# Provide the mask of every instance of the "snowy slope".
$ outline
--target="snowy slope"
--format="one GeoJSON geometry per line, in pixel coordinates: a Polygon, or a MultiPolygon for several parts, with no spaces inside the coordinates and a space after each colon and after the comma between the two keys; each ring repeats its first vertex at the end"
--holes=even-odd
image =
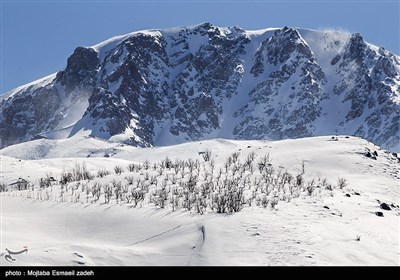
{"type": "MultiPolygon", "coordinates": [[[[210,148],[217,167],[223,167],[226,160],[233,152],[240,152],[239,160],[243,161],[251,152],[255,152],[256,161],[269,152],[272,165],[276,171],[287,170],[295,175],[301,173],[304,161],[304,180],[323,178],[332,183],[333,191],[317,187],[310,196],[304,192],[288,201],[280,200],[274,209],[253,204],[244,206],[239,213],[221,214],[208,210],[203,215],[183,209],[173,210],[169,204],[163,209],[146,200],[136,208],[132,204],[118,203],[113,199],[108,204],[102,199],[91,204],[92,196],[87,203],[85,195],[76,200],[76,193],[60,200],[59,188],[57,184],[42,190],[38,189],[29,195],[27,190],[17,191],[13,188],[0,193],[2,217],[2,254],[6,248],[16,251],[28,246],[27,254],[15,255],[16,261],[10,264],[2,255],[0,265],[244,265],[399,265],[399,230],[400,166],[397,157],[360,138],[339,136],[336,142],[330,137],[317,137],[278,141],[237,141],[220,139],[186,143],[174,146],[139,149],[132,147],[89,138],[82,135],[71,138],[75,144],[66,152],[67,140],[38,140],[1,149],[1,181],[8,184],[22,177],[37,185],[37,180],[50,173],[59,180],[61,172],[72,169],[76,163],[85,163],[89,171],[95,174],[100,169],[108,169],[112,173],[104,178],[95,178],[89,185],[95,181],[108,182],[119,180],[136,173],[128,172],[127,167],[129,163],[160,162],[168,156],[172,159],[198,159],[202,166],[208,167],[200,153],[210,148]],[[347,186],[340,190],[337,185],[337,178],[347,178],[347,186]],[[117,164],[125,169],[121,175],[114,174],[113,169],[117,164]],[[376,160],[365,156],[367,149],[378,154],[376,160]],[[379,206],[384,202],[392,206],[390,211],[382,210],[379,206]],[[104,157],[105,150],[113,152],[109,158],[104,157]],[[91,149],[95,145],[100,150],[95,154],[91,149]],[[385,216],[377,217],[376,211],[381,211],[385,216]],[[50,193],[50,199],[43,199],[46,192],[50,193]]],[[[69,193],[75,184],[71,182],[69,193]]]]}
{"type": "Polygon", "coordinates": [[[392,151],[400,151],[400,61],[399,56],[364,41],[360,33],[351,34],[335,31],[322,31],[287,27],[248,31],[236,27],[217,27],[207,22],[198,25],[160,30],[145,30],[114,37],[91,47],[78,47],[68,59],[66,67],[57,73],[13,90],[1,97],[0,116],[1,147],[39,138],[64,139],[79,133],[86,133],[93,137],[112,140],[139,147],[162,146],[215,138],[251,140],[274,140],[336,134],[342,134],[359,136],[392,151]]]}

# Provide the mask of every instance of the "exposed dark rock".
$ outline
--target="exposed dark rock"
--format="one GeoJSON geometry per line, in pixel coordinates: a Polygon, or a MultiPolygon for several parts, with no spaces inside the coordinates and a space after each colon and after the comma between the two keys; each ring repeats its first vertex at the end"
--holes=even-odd
{"type": "Polygon", "coordinates": [[[372,153],[368,151],[365,153],[365,156],[372,159],[377,160],[375,153],[372,153]]]}
{"type": "Polygon", "coordinates": [[[388,204],[384,203],[380,204],[380,207],[381,209],[390,211],[391,209],[388,204]]]}
{"type": "Polygon", "coordinates": [[[64,70],[57,73],[57,80],[65,87],[65,91],[68,93],[74,90],[77,86],[86,87],[93,87],[95,84],[95,79],[96,69],[100,62],[97,55],[97,53],[93,48],[77,47],[74,52],[68,59],[66,68],[64,70]]]}
{"type": "Polygon", "coordinates": [[[379,217],[384,217],[384,214],[382,212],[378,211],[374,213],[379,217]]]}
{"type": "Polygon", "coordinates": [[[332,59],[331,64],[331,65],[335,65],[341,58],[342,57],[338,54],[332,59]]]}

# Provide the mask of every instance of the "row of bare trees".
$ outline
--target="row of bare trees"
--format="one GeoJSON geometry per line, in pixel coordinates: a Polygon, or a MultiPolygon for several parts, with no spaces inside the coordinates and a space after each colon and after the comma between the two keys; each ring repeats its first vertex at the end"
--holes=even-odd
{"type": "MultiPolygon", "coordinates": [[[[231,213],[241,211],[245,205],[275,208],[280,201],[289,201],[303,194],[310,196],[314,195],[323,190],[333,191],[333,185],[328,182],[326,178],[306,180],[304,172],[297,174],[293,174],[282,168],[275,169],[271,163],[269,153],[259,157],[253,151],[242,159],[239,152],[234,152],[221,164],[217,165],[210,149],[201,154],[204,161],[190,158],[186,160],[165,158],[159,162],[152,163],[147,160],[141,163],[130,163],[127,167],[115,166],[113,173],[106,169],[97,170],[97,177],[89,171],[85,164],[76,164],[72,170],[62,172],[60,180],[55,182],[54,178],[48,175],[38,180],[38,188],[46,191],[40,191],[40,199],[49,199],[53,197],[59,201],[66,201],[86,203],[101,203],[108,204],[113,201],[118,204],[129,204],[135,207],[140,207],[146,204],[162,208],[169,208],[173,210],[182,209],[202,214],[208,211],[219,213],[231,213]],[[53,185],[59,186],[57,197],[53,193],[53,185]]],[[[347,184],[345,179],[340,178],[337,185],[341,189],[347,184]]],[[[0,184],[0,191],[6,191],[6,186],[0,184]]]]}

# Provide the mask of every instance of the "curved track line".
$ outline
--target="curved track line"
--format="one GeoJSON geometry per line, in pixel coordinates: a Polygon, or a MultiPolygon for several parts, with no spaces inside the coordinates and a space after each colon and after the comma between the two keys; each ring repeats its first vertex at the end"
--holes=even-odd
{"type": "Polygon", "coordinates": [[[203,224],[199,229],[201,232],[201,236],[199,236],[197,243],[193,247],[193,251],[186,265],[189,266],[193,265],[193,261],[197,261],[196,257],[195,256],[200,252],[204,244],[206,239],[206,234],[205,227],[203,224]],[[196,259],[193,259],[194,257],[196,259]]]}
{"type": "Polygon", "coordinates": [[[126,246],[132,246],[137,244],[140,243],[144,242],[157,237],[172,231],[177,229],[181,227],[181,225],[179,225],[171,229],[158,234],[152,236],[142,240],[135,242],[131,244],[125,245],[126,246]]]}

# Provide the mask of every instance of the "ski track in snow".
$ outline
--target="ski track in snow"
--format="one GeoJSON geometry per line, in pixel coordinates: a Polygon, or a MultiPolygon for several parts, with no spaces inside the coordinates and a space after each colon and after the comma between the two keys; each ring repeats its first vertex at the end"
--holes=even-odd
{"type": "Polygon", "coordinates": [[[142,240],[137,241],[131,244],[125,245],[128,246],[133,246],[139,243],[141,243],[149,240],[160,236],[175,230],[181,227],[181,225],[179,225],[171,229],[160,233],[149,237],[142,240]]]}

